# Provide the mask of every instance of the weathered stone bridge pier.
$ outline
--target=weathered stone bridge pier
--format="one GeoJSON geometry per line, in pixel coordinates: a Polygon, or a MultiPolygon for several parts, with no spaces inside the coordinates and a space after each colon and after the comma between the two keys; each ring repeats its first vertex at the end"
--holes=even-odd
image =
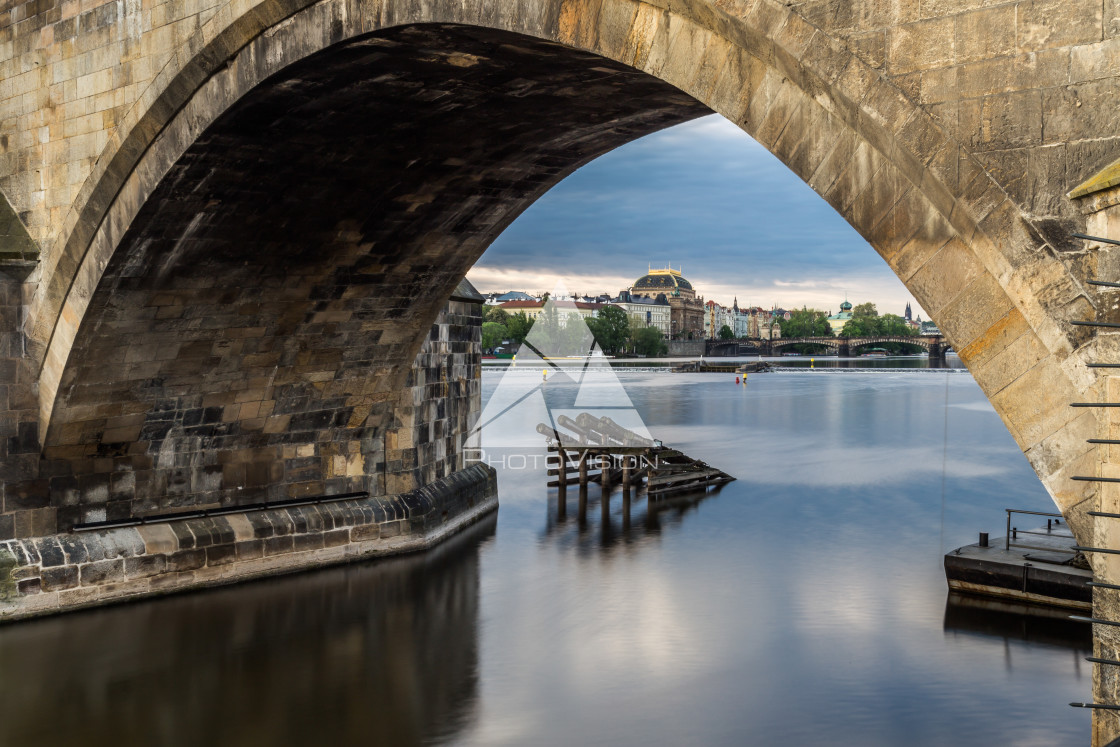
{"type": "MultiPolygon", "coordinates": [[[[167,564],[187,543],[257,534],[250,513],[235,513],[165,545],[140,533],[146,554],[170,556],[140,572],[136,543],[108,541],[83,549],[62,544],[75,523],[347,493],[396,498],[463,480],[483,491],[486,477],[461,470],[461,422],[446,409],[463,395],[455,368],[417,366],[435,321],[464,274],[493,238],[538,196],[583,162],[643,134],[714,110],[740,126],[796,172],[860,232],[913,292],[979,382],[1083,544],[1120,546],[1120,524],[1089,516],[1088,510],[1120,511],[1117,485],[1073,477],[1120,477],[1116,445],[1087,442],[1120,434],[1108,408],[1071,408],[1070,403],[1120,400],[1120,379],[1090,364],[1120,362],[1115,329],[1074,326],[1072,321],[1120,322],[1116,291],[1087,281],[1120,279],[1117,247],[1072,238],[1074,232],[1116,238],[1117,176],[1106,167],[1120,156],[1116,89],[1120,22],[1101,0],[802,1],[719,0],[13,0],[0,8],[0,537],[26,545],[51,540],[78,574],[49,580],[59,553],[18,554],[6,610],[28,609],[40,597],[65,606],[138,591],[113,574],[144,573],[147,592],[185,572],[206,583],[253,557],[215,553],[192,571],[167,564]]],[[[1120,672],[1097,668],[1096,700],[1120,703],[1120,672]]],[[[1096,615],[1120,620],[1120,591],[1099,588],[1096,615]]],[[[1120,719],[1098,712],[1094,739],[1100,744],[1120,732],[1120,719]]],[[[1120,583],[1120,560],[1093,559],[1099,580],[1120,583]]],[[[1116,660],[1118,640],[1101,628],[1098,654],[1116,660]]],[[[343,519],[349,548],[358,523],[343,519]]],[[[441,333],[433,355],[451,354],[441,333]]]]}

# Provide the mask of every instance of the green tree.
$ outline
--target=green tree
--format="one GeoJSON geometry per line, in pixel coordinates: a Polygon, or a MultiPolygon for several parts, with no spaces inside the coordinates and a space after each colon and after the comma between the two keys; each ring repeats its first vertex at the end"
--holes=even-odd
{"type": "Polygon", "coordinates": [[[510,315],[503,309],[498,306],[489,306],[484,313],[484,322],[490,322],[503,325],[507,324],[510,315]]]}
{"type": "Polygon", "coordinates": [[[882,335],[897,336],[913,336],[918,333],[900,316],[892,314],[885,314],[879,318],[879,332],[882,335]]]}
{"type": "Polygon", "coordinates": [[[635,353],[649,357],[656,357],[667,353],[668,349],[661,332],[658,328],[646,326],[635,329],[631,334],[631,341],[635,353]]]}
{"type": "Polygon", "coordinates": [[[866,302],[854,306],[852,310],[852,319],[866,317],[879,317],[875,303],[866,302]]]}
{"type": "Polygon", "coordinates": [[[500,345],[502,341],[508,338],[508,330],[506,326],[495,322],[484,322],[482,326],[482,340],[481,345],[484,350],[490,350],[500,345]]]}
{"type": "Polygon", "coordinates": [[[543,355],[567,355],[573,352],[563,349],[564,335],[567,319],[567,315],[560,312],[555,305],[547,304],[537,316],[533,325],[533,344],[543,355]]]}
{"type": "Polygon", "coordinates": [[[831,337],[832,333],[831,326],[827,323],[827,312],[804,307],[800,310],[790,310],[790,319],[781,321],[780,325],[782,338],[831,337]]]}
{"type": "Polygon", "coordinates": [[[853,316],[844,326],[839,335],[845,338],[870,337],[879,335],[879,321],[878,317],[863,316],[857,317],[853,316]]]}
{"type": "Polygon", "coordinates": [[[721,326],[718,332],[718,338],[725,340],[734,339],[735,336],[733,330],[727,325],[725,324],[721,326]]]}
{"type": "Polygon", "coordinates": [[[534,322],[523,312],[519,312],[518,314],[509,316],[506,324],[508,336],[514,343],[519,344],[523,343],[533,326],[534,322]]]}
{"type": "Polygon", "coordinates": [[[617,306],[607,305],[600,310],[598,317],[588,319],[587,323],[600,347],[605,353],[614,354],[623,350],[626,343],[630,336],[630,319],[624,310],[617,306]]]}
{"type": "MultiPolygon", "coordinates": [[[[909,326],[902,317],[893,314],[871,315],[864,313],[857,316],[853,309],[853,318],[847,322],[839,336],[847,338],[873,337],[880,336],[914,336],[917,332],[909,326]]],[[[860,304],[856,309],[870,307],[874,310],[874,304],[860,304]]]]}
{"type": "Polygon", "coordinates": [[[592,345],[592,336],[589,331],[588,321],[583,318],[578,312],[572,311],[565,315],[566,321],[562,333],[562,345],[561,350],[567,355],[585,355],[589,353],[592,345]]]}

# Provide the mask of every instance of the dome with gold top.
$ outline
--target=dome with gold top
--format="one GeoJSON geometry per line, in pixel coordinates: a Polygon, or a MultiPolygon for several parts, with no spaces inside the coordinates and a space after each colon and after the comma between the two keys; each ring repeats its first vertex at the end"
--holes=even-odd
{"type": "Polygon", "coordinates": [[[631,288],[631,292],[637,294],[655,296],[660,293],[690,297],[695,297],[695,290],[689,281],[683,277],[680,270],[669,267],[662,269],[656,269],[650,268],[648,273],[637,280],[631,288]]]}

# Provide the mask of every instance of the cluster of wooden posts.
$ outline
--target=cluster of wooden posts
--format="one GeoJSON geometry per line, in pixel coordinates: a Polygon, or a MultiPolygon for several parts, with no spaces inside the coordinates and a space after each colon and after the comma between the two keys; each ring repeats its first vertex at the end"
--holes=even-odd
{"type": "Polygon", "coordinates": [[[736,479],[722,471],[653,440],[645,438],[617,424],[609,418],[583,413],[572,419],[562,415],[557,418],[557,427],[541,424],[536,428],[548,441],[548,467],[549,487],[559,487],[562,493],[573,482],[579,485],[582,499],[590,482],[598,482],[606,495],[617,484],[622,485],[624,505],[629,503],[631,488],[645,487],[648,501],[674,493],[700,491],[736,479]]]}

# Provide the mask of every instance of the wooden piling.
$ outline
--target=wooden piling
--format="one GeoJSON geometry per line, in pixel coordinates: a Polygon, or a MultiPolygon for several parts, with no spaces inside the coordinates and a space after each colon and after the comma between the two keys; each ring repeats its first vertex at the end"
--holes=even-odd
{"type": "Polygon", "coordinates": [[[548,439],[549,451],[557,454],[556,460],[551,459],[547,474],[558,478],[547,485],[562,488],[568,484],[569,471],[578,474],[581,498],[585,503],[587,483],[598,480],[605,496],[619,479],[625,491],[645,481],[647,497],[651,502],[669,493],[702,491],[735,479],[730,475],[699,460],[689,457],[678,450],[666,447],[659,441],[650,440],[624,428],[608,418],[582,413],[574,419],[562,415],[557,418],[558,425],[571,431],[576,438],[547,424],[538,425],[537,430],[548,439]],[[577,464],[571,466],[567,454],[574,451],[578,456],[577,464]],[[614,456],[621,457],[622,463],[615,468],[614,456]],[[599,459],[597,464],[589,464],[590,459],[599,459]],[[588,474],[594,468],[595,475],[588,474]]]}

